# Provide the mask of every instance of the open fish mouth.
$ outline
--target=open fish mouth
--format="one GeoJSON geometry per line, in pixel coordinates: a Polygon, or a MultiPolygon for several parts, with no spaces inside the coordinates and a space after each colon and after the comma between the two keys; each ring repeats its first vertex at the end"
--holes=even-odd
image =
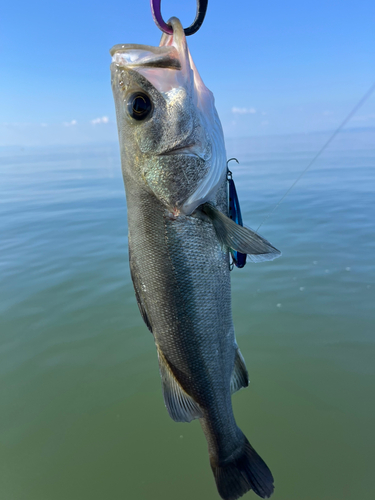
{"type": "Polygon", "coordinates": [[[131,70],[136,71],[146,78],[159,92],[163,93],[179,87],[184,86],[184,77],[182,73],[182,67],[180,55],[176,47],[172,46],[161,46],[157,47],[137,44],[120,44],[114,46],[110,52],[112,56],[112,64],[118,67],[131,70]]]}
{"type": "Polygon", "coordinates": [[[181,64],[178,52],[175,47],[158,47],[135,44],[117,44],[109,51],[112,57],[112,61],[120,66],[127,67],[134,69],[143,68],[157,68],[181,70],[181,64]]]}

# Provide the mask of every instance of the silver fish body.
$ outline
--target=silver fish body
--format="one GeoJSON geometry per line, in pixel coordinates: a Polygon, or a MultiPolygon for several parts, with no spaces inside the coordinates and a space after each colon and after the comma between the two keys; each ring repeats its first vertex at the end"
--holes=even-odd
{"type": "Polygon", "coordinates": [[[231,402],[231,393],[248,385],[248,376],[244,361],[236,343],[232,318],[228,247],[254,255],[254,260],[269,260],[279,255],[278,251],[264,239],[237,225],[227,217],[226,159],[223,135],[211,92],[203,84],[191,58],[180,22],[172,17],[173,36],[163,35],[160,46],[119,45],[112,48],[113,62],[111,66],[112,84],[116,109],[128,214],[130,268],[138,305],[143,318],[154,337],[158,355],[165,404],[171,417],[176,421],[188,421],[199,418],[208,443],[211,465],[220,495],[226,500],[235,500],[251,489],[264,499],[273,493],[273,478],[267,466],[251,446],[235,422],[231,402]]]}

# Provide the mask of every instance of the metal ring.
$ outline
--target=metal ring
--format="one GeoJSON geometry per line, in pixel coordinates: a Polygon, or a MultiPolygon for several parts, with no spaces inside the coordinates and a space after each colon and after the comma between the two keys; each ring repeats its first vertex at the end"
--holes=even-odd
{"type": "MultiPolygon", "coordinates": [[[[196,16],[194,22],[188,27],[184,29],[185,36],[189,36],[195,34],[200,28],[204,20],[206,13],[208,4],[208,0],[197,0],[197,7],[196,16]]],[[[162,17],[161,12],[161,0],[150,0],[151,11],[155,23],[161,31],[170,35],[174,34],[171,26],[165,23],[162,17]]]]}

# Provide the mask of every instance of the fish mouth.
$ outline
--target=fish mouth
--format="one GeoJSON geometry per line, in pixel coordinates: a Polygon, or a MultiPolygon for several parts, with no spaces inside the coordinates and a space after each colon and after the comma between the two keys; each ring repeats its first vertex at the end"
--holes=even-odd
{"type": "Polygon", "coordinates": [[[112,57],[112,61],[118,65],[124,67],[128,67],[133,69],[142,68],[157,68],[181,70],[181,65],[178,52],[176,48],[171,46],[165,47],[157,47],[145,45],[133,44],[117,44],[109,51],[112,57]]]}
{"type": "Polygon", "coordinates": [[[127,70],[136,71],[147,79],[160,93],[164,93],[181,86],[181,71],[182,67],[178,50],[173,46],[167,46],[155,47],[146,45],[132,44],[125,44],[121,45],[115,45],[110,51],[112,58],[112,71],[118,67],[127,70]]]}

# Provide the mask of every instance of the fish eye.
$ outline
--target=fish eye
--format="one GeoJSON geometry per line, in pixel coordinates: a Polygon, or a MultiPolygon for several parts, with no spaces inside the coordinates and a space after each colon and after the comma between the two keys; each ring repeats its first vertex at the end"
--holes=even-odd
{"type": "Polygon", "coordinates": [[[133,94],[128,98],[127,103],[127,110],[129,115],[134,119],[139,121],[143,120],[149,116],[152,111],[153,105],[152,107],[152,102],[149,96],[144,93],[138,92],[133,94]]]}

